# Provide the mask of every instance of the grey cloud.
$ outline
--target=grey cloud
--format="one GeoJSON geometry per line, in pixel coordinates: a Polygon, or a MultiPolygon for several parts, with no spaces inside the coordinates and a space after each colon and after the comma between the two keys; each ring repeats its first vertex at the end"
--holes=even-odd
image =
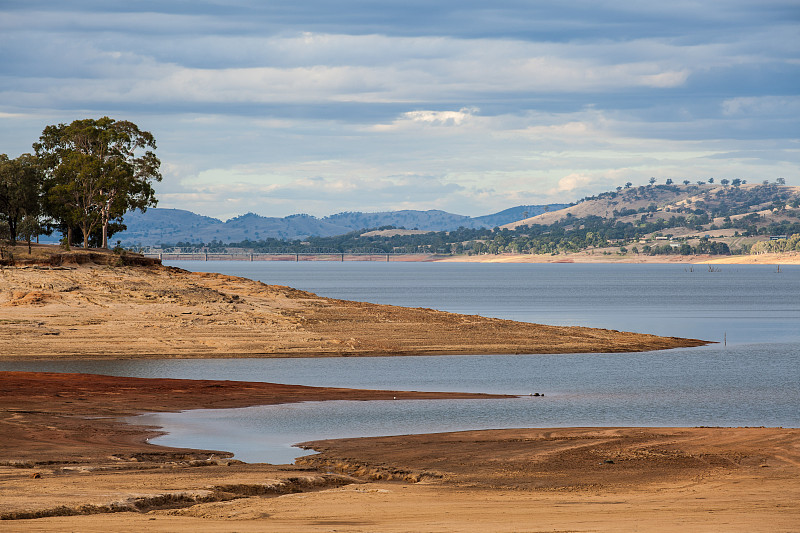
{"type": "MultiPolygon", "coordinates": [[[[527,189],[551,190],[565,175],[591,189],[627,171],[631,176],[713,170],[712,164],[738,165],[743,173],[782,168],[797,143],[797,81],[800,77],[797,0],[732,0],[724,3],[684,0],[661,3],[575,0],[567,2],[483,1],[472,0],[433,2],[252,0],[195,2],[162,0],[141,2],[6,0],[0,8],[0,151],[27,151],[45,125],[92,115],[131,119],[157,135],[161,159],[172,163],[170,186],[210,169],[233,173],[237,165],[260,164],[296,178],[375,180],[382,187],[370,190],[368,181],[350,181],[373,193],[379,209],[414,202],[431,207],[498,205],[531,194],[527,189]],[[480,108],[471,122],[410,120],[415,117],[447,117],[465,108],[480,108]],[[746,149],[761,150],[759,158],[708,157],[708,153],[738,153],[746,149]],[[341,166],[308,171],[309,161],[341,161],[341,166]],[[396,177],[403,173],[424,177],[403,182],[396,177]]],[[[324,214],[334,211],[323,206],[347,200],[347,195],[285,185],[273,189],[290,214],[303,194],[324,214]]],[[[209,189],[195,199],[164,184],[167,201],[194,201],[210,210],[216,193],[209,189]]],[[[244,188],[225,202],[235,206],[253,202],[244,188]]],[[[366,202],[370,196],[356,192],[350,198],[366,202]]]]}
{"type": "Polygon", "coordinates": [[[91,23],[91,16],[99,13],[117,17],[118,21],[109,27],[123,29],[140,14],[146,14],[152,22],[149,26],[135,29],[137,33],[159,27],[161,20],[172,20],[172,33],[199,31],[207,28],[206,24],[215,23],[219,33],[250,33],[259,35],[292,31],[337,32],[352,34],[380,34],[414,36],[443,35],[472,38],[500,37],[541,41],[558,41],[601,38],[617,40],[694,36],[698,39],[720,32],[728,34],[737,29],[751,29],[784,21],[796,21],[800,18],[796,3],[791,0],[731,0],[723,4],[693,1],[675,1],[667,3],[632,3],[627,0],[602,1],[576,0],[552,3],[511,0],[491,2],[466,0],[433,2],[427,0],[383,1],[345,0],[339,1],[254,0],[235,2],[178,2],[174,1],[126,2],[86,1],[71,2],[67,7],[62,2],[45,1],[11,2],[6,9],[12,12],[72,12],[82,15],[80,27],[91,23]]]}

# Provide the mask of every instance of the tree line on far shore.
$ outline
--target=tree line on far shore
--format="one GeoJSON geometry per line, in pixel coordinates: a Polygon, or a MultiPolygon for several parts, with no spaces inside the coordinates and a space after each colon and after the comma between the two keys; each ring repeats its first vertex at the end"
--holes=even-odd
{"type": "Polygon", "coordinates": [[[126,229],[121,218],[126,212],[136,209],[143,211],[157,203],[153,183],[161,180],[160,163],[154,152],[156,145],[153,135],[131,122],[104,118],[76,120],[69,124],[48,125],[43,131],[38,141],[33,144],[34,154],[25,153],[13,159],[0,153],[0,237],[15,245],[19,239],[30,243],[41,235],[49,235],[58,230],[64,237],[63,244],[67,247],[79,243],[85,248],[94,247],[108,248],[108,239],[113,233],[126,229]]]}
{"type": "MultiPolygon", "coordinates": [[[[708,222],[714,219],[704,213],[679,214],[666,218],[652,218],[645,212],[639,220],[629,221],[607,219],[594,215],[583,217],[569,216],[547,225],[538,224],[522,225],[514,229],[461,228],[457,230],[387,236],[378,235],[364,236],[366,229],[335,236],[288,240],[273,238],[224,243],[216,240],[206,243],[179,242],[161,244],[162,248],[179,250],[184,253],[201,252],[219,253],[232,249],[245,250],[255,253],[303,253],[309,250],[329,250],[336,254],[370,250],[380,253],[426,253],[466,255],[511,253],[532,254],[548,254],[571,253],[587,250],[604,250],[598,253],[610,253],[612,248],[618,248],[619,252],[649,255],[683,255],[702,254],[719,255],[756,253],[771,250],[800,250],[797,240],[774,240],[752,245],[742,242],[737,249],[732,249],[724,242],[702,235],[690,243],[686,237],[676,237],[672,234],[673,228],[692,229],[697,232],[713,232],[721,229],[708,222]]],[[[735,237],[759,237],[800,234],[800,209],[784,209],[782,213],[788,220],[759,225],[762,221],[757,213],[723,223],[723,229],[735,229],[735,237]]],[[[393,226],[383,226],[375,229],[397,229],[393,226]]]]}

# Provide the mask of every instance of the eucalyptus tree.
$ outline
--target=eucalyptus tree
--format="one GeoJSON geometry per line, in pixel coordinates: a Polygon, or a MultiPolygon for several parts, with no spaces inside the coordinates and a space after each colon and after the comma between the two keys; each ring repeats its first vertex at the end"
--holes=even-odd
{"type": "Polygon", "coordinates": [[[88,248],[90,234],[99,226],[102,231],[101,246],[107,249],[110,223],[121,218],[127,211],[138,209],[143,211],[157,203],[152,183],[161,181],[160,162],[153,151],[156,147],[155,140],[150,132],[140,130],[135,123],[104,118],[75,120],[71,123],[47,126],[37,142],[33,146],[47,173],[45,183],[49,213],[67,228],[67,240],[71,242],[71,227],[78,226],[83,231],[83,248],[88,248]]]}
{"type": "Polygon", "coordinates": [[[16,245],[20,225],[25,217],[33,218],[38,217],[40,209],[40,197],[42,181],[37,159],[29,154],[23,154],[14,159],[9,159],[6,154],[0,154],[0,217],[7,225],[8,236],[12,245],[16,245]]]}

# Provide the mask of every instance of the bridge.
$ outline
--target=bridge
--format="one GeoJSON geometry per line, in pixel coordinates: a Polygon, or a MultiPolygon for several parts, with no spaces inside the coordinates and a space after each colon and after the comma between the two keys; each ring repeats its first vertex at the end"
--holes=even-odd
{"type": "Polygon", "coordinates": [[[221,252],[217,251],[185,251],[178,249],[150,250],[143,250],[142,254],[147,257],[156,258],[163,261],[185,260],[212,261],[226,260],[233,261],[331,261],[381,261],[390,262],[392,257],[402,257],[407,260],[415,256],[428,259],[436,255],[431,252],[388,252],[382,249],[368,248],[347,250],[343,252],[335,249],[312,248],[302,251],[286,249],[270,249],[260,252],[230,251],[221,252]]]}

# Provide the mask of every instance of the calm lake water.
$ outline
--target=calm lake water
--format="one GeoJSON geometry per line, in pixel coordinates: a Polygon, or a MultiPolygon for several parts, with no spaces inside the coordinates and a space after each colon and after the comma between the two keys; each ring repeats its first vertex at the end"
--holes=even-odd
{"type": "Polygon", "coordinates": [[[0,369],[92,372],[124,376],[246,380],[361,388],[490,392],[517,394],[544,393],[544,398],[523,397],[507,400],[390,401],[386,402],[320,402],[226,410],[203,410],[141,416],[136,421],[163,426],[170,434],[152,441],[159,444],[228,450],[244,461],[288,462],[302,454],[290,444],[311,439],[510,427],[742,425],[800,427],[800,267],[722,265],[710,272],[706,266],[662,265],[487,264],[349,262],[171,262],[181,268],[228,273],[311,291],[323,296],[443,310],[558,325],[581,325],[704,339],[720,342],[706,347],[634,354],[598,354],[292,359],[1,362],[0,369]]]}

